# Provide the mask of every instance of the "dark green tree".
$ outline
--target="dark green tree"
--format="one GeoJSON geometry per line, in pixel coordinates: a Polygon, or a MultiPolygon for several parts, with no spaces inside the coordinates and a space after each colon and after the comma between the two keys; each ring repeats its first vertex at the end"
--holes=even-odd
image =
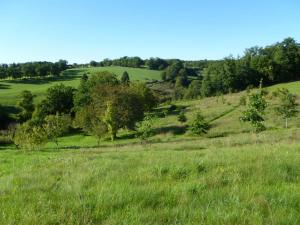
{"type": "Polygon", "coordinates": [[[130,81],[129,75],[127,71],[124,71],[121,78],[121,83],[128,85],[130,81]]]}
{"type": "Polygon", "coordinates": [[[17,104],[21,111],[18,115],[18,119],[20,122],[24,122],[30,119],[31,119],[33,112],[35,108],[33,101],[35,96],[29,91],[27,90],[25,90],[21,92],[21,99],[17,104]]]}

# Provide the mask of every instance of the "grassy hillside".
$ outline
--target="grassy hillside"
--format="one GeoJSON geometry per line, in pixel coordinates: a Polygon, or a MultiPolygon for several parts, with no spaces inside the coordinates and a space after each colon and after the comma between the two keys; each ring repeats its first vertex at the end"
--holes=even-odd
{"type": "MultiPolygon", "coordinates": [[[[40,151],[23,152],[10,146],[0,148],[0,220],[5,224],[140,224],[292,224],[300,224],[300,114],[289,121],[289,129],[284,129],[284,120],[275,116],[274,109],[277,103],[271,93],[267,96],[268,106],[265,123],[267,130],[258,134],[253,133],[250,126],[239,121],[243,107],[239,106],[239,99],[245,92],[218,97],[207,98],[200,100],[173,102],[178,108],[155,120],[154,130],[155,134],[148,144],[143,144],[130,132],[121,130],[118,141],[112,143],[104,139],[98,147],[95,137],[78,134],[69,135],[60,139],[60,147],[58,151],[52,142],[40,151]],[[213,128],[203,137],[192,136],[187,130],[187,126],[199,110],[209,120],[213,128]],[[178,110],[185,110],[188,118],[188,124],[182,124],[177,121],[178,110]]],[[[296,94],[300,94],[299,81],[267,88],[271,91],[281,87],[286,87],[296,94]]],[[[158,108],[157,112],[165,111],[166,105],[158,108]]]]}
{"type": "Polygon", "coordinates": [[[299,144],[268,144],[220,147],[196,145],[197,143],[170,143],[166,144],[154,144],[148,147],[136,146],[129,146],[113,148],[48,151],[27,153],[12,151],[0,151],[1,160],[0,167],[0,193],[0,220],[4,224],[160,224],[279,224],[299,224],[300,220],[300,179],[300,169],[299,144]]]}
{"type": "Polygon", "coordinates": [[[33,92],[37,96],[36,101],[38,101],[43,98],[46,91],[49,87],[53,85],[58,83],[62,83],[75,87],[79,86],[79,81],[82,74],[86,73],[90,74],[94,72],[101,71],[109,71],[114,73],[119,76],[126,70],[129,74],[131,80],[138,80],[142,81],[155,79],[158,80],[160,79],[160,71],[155,71],[151,70],[134,68],[116,67],[96,67],[92,68],[71,69],[64,72],[60,78],[48,78],[40,80],[36,79],[26,80],[12,80],[0,81],[0,104],[13,106],[15,105],[19,97],[21,91],[25,90],[29,90],[33,92]]]}

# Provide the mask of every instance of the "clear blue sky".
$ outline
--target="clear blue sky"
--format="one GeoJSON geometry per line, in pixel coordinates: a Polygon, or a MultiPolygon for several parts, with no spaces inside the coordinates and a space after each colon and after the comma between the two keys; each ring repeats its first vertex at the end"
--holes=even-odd
{"type": "Polygon", "coordinates": [[[231,54],[235,56],[242,54],[245,48],[257,45],[262,46],[279,41],[289,36],[300,42],[300,0],[253,0],[249,1],[235,0],[127,0],[0,0],[0,61],[5,63],[43,60],[54,61],[61,59],[66,59],[70,62],[88,62],[92,60],[99,61],[104,58],[114,58],[124,56],[139,56],[143,58],[154,56],[165,58],[198,59],[219,59],[231,54]]]}

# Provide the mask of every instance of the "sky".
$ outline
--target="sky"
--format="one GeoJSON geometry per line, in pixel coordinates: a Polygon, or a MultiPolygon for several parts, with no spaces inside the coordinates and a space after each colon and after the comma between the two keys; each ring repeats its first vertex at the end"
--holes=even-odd
{"type": "Polygon", "coordinates": [[[124,56],[139,56],[143,58],[155,57],[168,58],[178,58],[188,60],[213,59],[220,59],[230,55],[236,56],[242,55],[245,49],[254,46],[263,46],[275,43],[291,36],[300,42],[300,0],[294,0],[164,0],[27,0],[0,0],[0,63],[24,62],[33,61],[56,61],[60,59],[65,59],[72,63],[84,63],[94,60],[99,61],[105,58],[116,58],[124,56]]]}

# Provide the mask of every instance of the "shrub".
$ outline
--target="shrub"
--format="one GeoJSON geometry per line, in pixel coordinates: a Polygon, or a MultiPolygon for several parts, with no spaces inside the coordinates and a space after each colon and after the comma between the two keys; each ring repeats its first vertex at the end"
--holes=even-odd
{"type": "Polygon", "coordinates": [[[47,135],[45,131],[42,127],[34,125],[29,121],[17,127],[16,133],[13,142],[14,140],[15,145],[25,150],[33,150],[40,149],[47,141],[47,135]]]}
{"type": "Polygon", "coordinates": [[[50,115],[45,118],[45,123],[43,124],[43,128],[47,136],[47,138],[55,143],[58,149],[58,137],[60,137],[68,132],[71,125],[71,119],[69,115],[59,115],[58,113],[55,115],[50,115]]]}
{"type": "Polygon", "coordinates": [[[149,116],[146,116],[143,121],[139,122],[137,125],[137,133],[138,137],[142,140],[145,140],[152,136],[154,134],[153,129],[153,118],[149,116]]]}
{"type": "Polygon", "coordinates": [[[210,128],[210,127],[209,123],[205,120],[204,116],[199,112],[200,113],[197,113],[196,117],[192,123],[190,127],[191,132],[196,135],[199,135],[206,134],[210,128]]]}
{"type": "Polygon", "coordinates": [[[177,118],[179,122],[184,123],[187,121],[187,118],[184,112],[185,111],[181,111],[178,116],[177,118]]]}

